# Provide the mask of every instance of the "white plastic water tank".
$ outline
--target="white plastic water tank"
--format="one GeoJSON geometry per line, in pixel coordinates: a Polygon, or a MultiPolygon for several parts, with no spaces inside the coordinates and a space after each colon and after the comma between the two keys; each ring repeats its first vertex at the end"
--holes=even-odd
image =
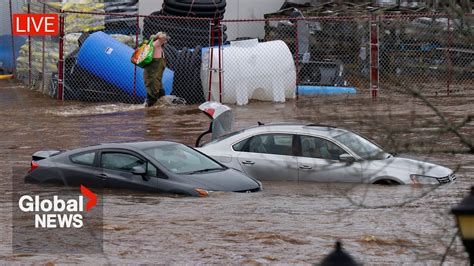
{"type": "MultiPolygon", "coordinates": [[[[250,98],[265,101],[284,102],[286,98],[295,98],[296,76],[296,71],[293,57],[288,47],[284,42],[279,40],[259,43],[257,39],[238,41],[231,42],[229,46],[222,47],[221,59],[222,77],[222,102],[241,105],[247,104],[250,98]]],[[[213,56],[211,91],[211,101],[219,101],[219,75],[218,71],[219,53],[218,49],[214,47],[213,56]]],[[[201,78],[206,99],[208,97],[209,89],[209,79],[210,73],[209,68],[209,64],[211,49],[208,49],[203,56],[203,61],[201,71],[201,78]]]]}

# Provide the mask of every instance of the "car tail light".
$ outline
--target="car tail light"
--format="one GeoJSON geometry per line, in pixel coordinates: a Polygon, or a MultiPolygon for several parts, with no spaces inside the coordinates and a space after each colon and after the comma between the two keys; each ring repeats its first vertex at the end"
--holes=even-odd
{"type": "Polygon", "coordinates": [[[209,192],[206,190],[201,188],[198,188],[194,190],[199,194],[200,197],[204,197],[208,196],[209,192]]]}
{"type": "Polygon", "coordinates": [[[30,168],[31,169],[27,172],[30,173],[36,169],[40,166],[36,161],[31,161],[30,168]]]}

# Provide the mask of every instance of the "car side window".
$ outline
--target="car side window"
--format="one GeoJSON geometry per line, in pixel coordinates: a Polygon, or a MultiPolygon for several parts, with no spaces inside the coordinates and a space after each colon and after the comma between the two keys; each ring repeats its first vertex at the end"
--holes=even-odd
{"type": "Polygon", "coordinates": [[[248,146],[248,152],[261,153],[281,155],[292,155],[292,151],[293,135],[289,134],[264,134],[262,135],[253,136],[249,141],[248,146]]]}
{"type": "Polygon", "coordinates": [[[146,170],[146,162],[143,160],[133,155],[125,153],[117,152],[106,152],[102,153],[101,160],[101,167],[107,169],[122,171],[131,171],[133,167],[138,166],[142,166],[146,170]]]}
{"type": "Polygon", "coordinates": [[[78,164],[88,165],[92,166],[94,163],[96,151],[91,151],[89,152],[84,152],[76,154],[71,155],[70,158],[71,162],[78,164]]]}
{"type": "Polygon", "coordinates": [[[249,139],[244,139],[246,140],[243,140],[233,145],[232,147],[234,150],[235,151],[244,151],[244,149],[246,146],[246,144],[249,139]]]}
{"type": "Polygon", "coordinates": [[[339,160],[339,155],[346,153],[343,149],[338,146],[330,141],[321,138],[308,136],[300,136],[301,146],[301,156],[305,157],[325,159],[332,160],[339,160]]]}
{"type": "Polygon", "coordinates": [[[147,170],[146,175],[149,176],[154,177],[158,177],[158,173],[162,173],[160,172],[159,172],[155,166],[148,162],[147,165],[146,172],[147,170]]]}

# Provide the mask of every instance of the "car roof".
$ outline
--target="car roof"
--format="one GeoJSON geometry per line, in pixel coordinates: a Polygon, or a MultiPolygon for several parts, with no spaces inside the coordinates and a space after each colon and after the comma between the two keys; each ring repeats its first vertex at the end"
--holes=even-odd
{"type": "Polygon", "coordinates": [[[172,144],[179,144],[179,143],[171,141],[143,141],[139,142],[131,142],[105,143],[74,149],[67,152],[71,153],[75,153],[92,150],[101,149],[122,149],[137,150],[141,150],[153,147],[157,147],[172,144]]]}
{"type": "Polygon", "coordinates": [[[329,125],[317,124],[290,123],[272,123],[270,124],[258,125],[244,129],[242,132],[246,132],[250,133],[257,132],[261,132],[261,133],[270,131],[271,132],[282,132],[296,134],[301,134],[308,133],[313,134],[330,137],[333,137],[340,134],[348,132],[348,130],[329,125]]]}
{"type": "Polygon", "coordinates": [[[140,150],[152,147],[157,147],[172,144],[179,144],[179,143],[171,141],[143,141],[139,142],[134,142],[114,143],[103,143],[99,145],[95,146],[98,148],[131,148],[140,149],[140,150]]]}

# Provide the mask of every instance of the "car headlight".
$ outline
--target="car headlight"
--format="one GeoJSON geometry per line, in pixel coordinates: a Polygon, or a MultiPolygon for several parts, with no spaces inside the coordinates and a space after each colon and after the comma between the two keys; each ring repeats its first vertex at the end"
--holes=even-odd
{"type": "Polygon", "coordinates": [[[417,184],[424,185],[438,185],[439,183],[439,181],[435,177],[420,175],[415,174],[411,174],[410,177],[414,185],[419,185],[417,184]]]}
{"type": "Polygon", "coordinates": [[[198,193],[199,197],[205,197],[209,195],[209,191],[206,190],[201,188],[197,188],[194,190],[198,193]]]}

